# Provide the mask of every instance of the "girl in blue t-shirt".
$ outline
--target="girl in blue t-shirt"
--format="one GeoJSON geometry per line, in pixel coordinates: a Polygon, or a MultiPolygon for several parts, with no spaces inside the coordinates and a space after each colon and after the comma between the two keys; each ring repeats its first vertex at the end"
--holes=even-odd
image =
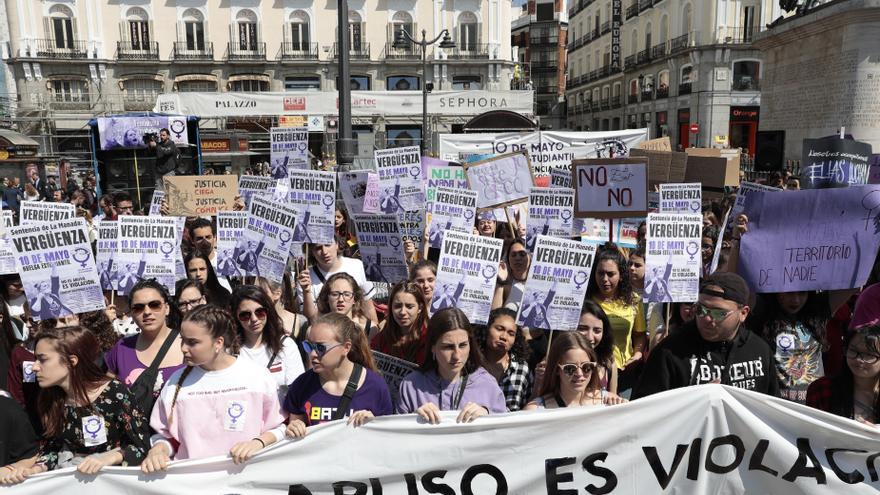
{"type": "Polygon", "coordinates": [[[348,416],[348,425],[361,426],[376,416],[389,415],[393,411],[390,394],[384,379],[376,372],[365,334],[354,322],[342,314],[330,313],[320,317],[312,325],[303,344],[311,363],[311,369],[299,376],[289,387],[283,406],[290,420],[287,430],[287,436],[301,438],[305,436],[307,427],[348,416]],[[344,397],[346,389],[350,382],[358,384],[349,400],[344,397]],[[344,412],[338,410],[347,401],[344,412]]]}

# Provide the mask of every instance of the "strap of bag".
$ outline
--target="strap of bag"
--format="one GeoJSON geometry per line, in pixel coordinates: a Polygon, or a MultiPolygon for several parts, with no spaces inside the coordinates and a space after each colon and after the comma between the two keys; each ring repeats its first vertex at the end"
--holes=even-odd
{"type": "Polygon", "coordinates": [[[272,364],[282,348],[283,348],[284,343],[285,339],[290,338],[286,335],[283,335],[281,340],[281,344],[278,351],[277,349],[271,356],[269,361],[267,365],[267,369],[271,369],[272,365],[272,364]]]}
{"type": "Polygon", "coordinates": [[[312,268],[311,266],[312,271],[320,281],[322,284],[326,283],[326,277],[321,273],[320,269],[313,265],[312,268]]]}
{"type": "MultiPolygon", "coordinates": [[[[138,378],[135,383],[141,382],[142,379],[147,379],[151,376],[153,376],[152,382],[155,382],[155,377],[162,361],[179,333],[177,329],[172,329],[164,342],[158,353],[150,365],[138,378]]],[[[152,391],[152,383],[148,383],[151,389],[152,391]]]]}
{"type": "Polygon", "coordinates": [[[357,389],[363,369],[361,365],[355,363],[347,384],[336,410],[333,415],[332,420],[342,419],[348,410],[352,399],[357,389]]]}

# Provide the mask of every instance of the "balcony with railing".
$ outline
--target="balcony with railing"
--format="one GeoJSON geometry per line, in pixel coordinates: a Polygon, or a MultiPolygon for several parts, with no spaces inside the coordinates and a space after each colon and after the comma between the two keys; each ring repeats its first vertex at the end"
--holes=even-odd
{"type": "Polygon", "coordinates": [[[652,7],[654,2],[652,4],[652,0],[640,0],[638,1],[639,5],[639,12],[642,12],[652,7]]]}
{"type": "MultiPolygon", "coordinates": [[[[370,60],[370,44],[362,42],[356,44],[349,49],[349,56],[351,60],[370,60]]],[[[332,53],[333,51],[333,58],[338,58],[338,43],[334,43],[332,53]]]]}
{"type": "Polygon", "coordinates": [[[123,106],[124,110],[133,112],[138,111],[152,111],[155,105],[157,99],[157,95],[127,95],[123,96],[123,106]]]}
{"type": "Polygon", "coordinates": [[[42,58],[67,59],[87,59],[89,54],[88,42],[84,40],[42,39],[37,39],[26,54],[21,55],[26,56],[42,58]]]}
{"type": "Polygon", "coordinates": [[[154,61],[159,59],[159,47],[158,42],[140,43],[141,42],[134,43],[130,41],[117,41],[116,59],[120,61],[154,61]]]}
{"type": "Polygon", "coordinates": [[[654,91],[651,89],[646,89],[641,92],[641,101],[645,102],[646,101],[650,101],[654,99],[654,91]]]}
{"type": "Polygon", "coordinates": [[[283,61],[310,60],[318,60],[319,56],[319,47],[318,43],[284,42],[281,45],[280,59],[283,61]]]}
{"type": "Polygon", "coordinates": [[[679,84],[678,93],[680,96],[683,95],[688,95],[692,93],[692,82],[686,82],[679,84]]]}
{"type": "Polygon", "coordinates": [[[530,38],[530,45],[556,45],[558,42],[558,35],[551,35],[547,36],[534,36],[530,38]]]}
{"type": "Polygon", "coordinates": [[[611,31],[611,21],[605,21],[605,22],[601,24],[601,33],[602,35],[606,34],[611,31]]]}
{"type": "Polygon", "coordinates": [[[629,70],[635,67],[636,65],[636,55],[634,54],[635,55],[630,55],[624,58],[624,64],[625,70],[629,70]]]}
{"type": "Polygon", "coordinates": [[[610,109],[610,99],[611,98],[605,97],[600,100],[600,109],[610,109]]]}
{"type": "Polygon", "coordinates": [[[489,44],[464,43],[466,44],[459,44],[454,48],[450,50],[447,50],[448,58],[453,59],[489,59],[489,44]]]}
{"type": "Polygon", "coordinates": [[[656,93],[656,98],[659,99],[664,98],[668,98],[669,94],[669,89],[668,85],[662,84],[657,88],[656,93]]]}
{"type": "Polygon", "coordinates": [[[751,44],[761,31],[760,26],[750,26],[740,27],[734,26],[732,27],[723,27],[718,29],[716,33],[716,42],[722,44],[751,44]]]}
{"type": "Polygon", "coordinates": [[[622,99],[620,95],[616,95],[611,98],[611,100],[610,105],[612,109],[620,108],[622,105],[622,99]]]}
{"type": "Polygon", "coordinates": [[[184,41],[179,41],[174,43],[174,48],[172,56],[174,60],[203,61],[213,61],[213,42],[205,42],[200,45],[191,43],[184,41]]]}
{"type": "Polygon", "coordinates": [[[634,0],[634,3],[626,8],[625,15],[625,20],[628,20],[633,17],[637,16],[639,12],[639,7],[638,0],[634,0]]]}
{"type": "Polygon", "coordinates": [[[637,57],[636,64],[641,65],[647,63],[651,61],[651,53],[650,49],[646,49],[638,52],[637,57]]]}
{"type": "Polygon", "coordinates": [[[662,58],[666,55],[667,49],[667,43],[663,42],[652,47],[651,52],[651,58],[655,60],[662,58]]]}
{"type": "Polygon", "coordinates": [[[227,48],[227,60],[231,62],[260,62],[266,60],[266,42],[250,43],[241,43],[239,40],[234,42],[229,42],[227,48]]]}
{"type": "Polygon", "coordinates": [[[569,9],[569,18],[571,18],[575,15],[583,10],[596,1],[594,0],[580,0],[578,1],[572,1],[572,5],[569,9]]]}
{"type": "Polygon", "coordinates": [[[732,86],[732,90],[737,91],[760,91],[760,82],[757,77],[746,75],[736,74],[735,72],[733,79],[732,86]]]}
{"type": "Polygon", "coordinates": [[[686,33],[682,35],[672,39],[669,43],[669,50],[670,54],[674,54],[685,50],[688,48],[690,43],[693,38],[694,33],[686,33]]]}
{"type": "Polygon", "coordinates": [[[627,97],[627,103],[629,104],[633,104],[638,103],[638,95],[636,94],[629,94],[627,97]]]}

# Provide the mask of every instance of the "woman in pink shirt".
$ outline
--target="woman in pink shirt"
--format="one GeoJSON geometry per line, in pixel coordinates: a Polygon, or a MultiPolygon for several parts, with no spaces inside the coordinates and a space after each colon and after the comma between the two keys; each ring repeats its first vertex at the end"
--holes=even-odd
{"type": "Polygon", "coordinates": [[[209,304],[200,307],[187,314],[181,326],[182,349],[186,367],[174,373],[163,390],[153,410],[150,425],[158,433],[151,438],[152,447],[141,466],[143,472],[150,473],[165,469],[172,457],[177,460],[230,454],[236,464],[243,463],[263,448],[283,438],[285,429],[280,409],[275,382],[267,370],[245,359],[238,359],[234,356],[239,347],[233,319],[227,311],[209,304]]]}

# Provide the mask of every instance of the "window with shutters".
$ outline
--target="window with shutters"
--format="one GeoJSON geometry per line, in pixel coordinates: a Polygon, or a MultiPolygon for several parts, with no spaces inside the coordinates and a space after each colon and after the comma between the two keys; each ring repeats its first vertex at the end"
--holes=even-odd
{"type": "Polygon", "coordinates": [[[189,92],[217,92],[217,84],[214,80],[200,79],[198,80],[194,80],[180,81],[176,84],[178,92],[184,93],[189,92]]]}
{"type": "Polygon", "coordinates": [[[162,83],[154,79],[140,78],[126,80],[123,84],[124,88],[124,96],[126,100],[133,101],[144,101],[148,102],[156,100],[162,89],[162,83]]]}
{"type": "Polygon", "coordinates": [[[50,39],[53,47],[57,49],[75,49],[75,21],[72,10],[66,6],[62,5],[53,5],[49,11],[49,17],[45,19],[46,36],[50,39]]]}
{"type": "Polygon", "coordinates": [[[243,9],[238,13],[236,18],[237,32],[237,42],[239,50],[244,51],[257,51],[259,39],[258,32],[258,24],[256,15],[251,10],[243,9]]]}
{"type": "Polygon", "coordinates": [[[191,51],[201,51],[205,50],[205,25],[203,13],[196,9],[187,9],[184,13],[182,17],[181,41],[185,43],[185,49],[191,51]]]}
{"type": "Polygon", "coordinates": [[[55,102],[81,103],[88,102],[88,96],[86,82],[82,80],[68,80],[58,79],[51,82],[53,98],[55,102]]]}
{"type": "Polygon", "coordinates": [[[478,51],[480,27],[475,13],[470,12],[464,12],[459,15],[458,31],[457,29],[458,37],[457,43],[460,50],[468,52],[478,51]]]}
{"type": "Polygon", "coordinates": [[[301,10],[297,10],[291,14],[289,23],[290,35],[290,40],[293,50],[300,51],[304,51],[309,50],[310,42],[309,21],[309,17],[307,13],[301,10]]]}
{"type": "Polygon", "coordinates": [[[133,7],[128,10],[123,26],[123,37],[125,48],[136,51],[150,51],[151,32],[149,19],[146,11],[138,7],[133,7]]]}
{"type": "Polygon", "coordinates": [[[267,81],[254,79],[246,79],[242,80],[232,81],[230,84],[230,91],[237,92],[263,92],[268,91],[269,85],[267,81]]]}
{"type": "Polygon", "coordinates": [[[349,34],[350,46],[352,51],[359,52],[362,50],[363,42],[363,33],[364,27],[360,13],[349,11],[349,34]]]}
{"type": "Polygon", "coordinates": [[[412,38],[417,38],[417,33],[415,33],[413,20],[410,14],[406,12],[399,11],[394,14],[391,24],[392,30],[390,34],[390,38],[388,41],[393,43],[398,32],[402,30],[407,32],[412,38]]]}

